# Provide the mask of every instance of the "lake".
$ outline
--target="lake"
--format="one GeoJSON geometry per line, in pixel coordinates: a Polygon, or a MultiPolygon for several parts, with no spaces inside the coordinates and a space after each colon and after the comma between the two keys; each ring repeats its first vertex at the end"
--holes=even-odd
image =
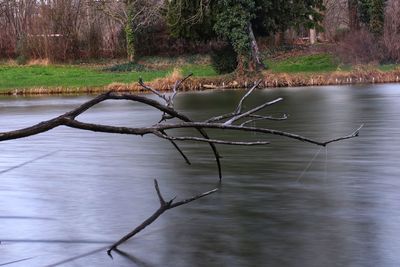
{"type": "MultiPolygon", "coordinates": [[[[400,84],[296,88],[258,90],[245,104],[246,108],[283,96],[284,101],[265,110],[264,114],[280,115],[286,113],[290,117],[284,122],[268,121],[256,125],[291,132],[320,140],[325,140],[349,134],[365,123],[359,137],[329,145],[327,149],[285,138],[244,133],[210,131],[211,137],[241,140],[270,140],[271,145],[259,147],[218,146],[222,155],[223,181],[221,190],[215,194],[169,211],[138,235],[120,247],[121,252],[110,259],[106,253],[107,247],[134,228],[155,211],[159,205],[152,181],[157,177],[164,197],[182,199],[215,188],[218,184],[218,173],[212,153],[206,144],[183,142],[182,147],[194,164],[188,167],[170,143],[151,136],[139,137],[87,132],[63,127],[33,137],[0,143],[0,241],[0,266],[211,266],[400,266],[400,84]]],[[[69,111],[92,97],[58,97],[0,97],[0,132],[25,127],[69,111]]],[[[155,124],[161,116],[157,111],[136,103],[111,101],[101,104],[78,118],[83,121],[126,126],[143,126],[155,124]]],[[[245,91],[215,91],[181,93],[176,100],[176,108],[197,120],[232,111],[245,91]]],[[[191,135],[191,129],[172,132],[177,135],[191,135]]]]}

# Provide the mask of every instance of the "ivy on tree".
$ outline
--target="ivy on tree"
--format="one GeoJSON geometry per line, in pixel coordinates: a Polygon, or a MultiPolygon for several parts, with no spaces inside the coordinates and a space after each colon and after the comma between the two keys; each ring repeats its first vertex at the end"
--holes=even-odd
{"type": "Polygon", "coordinates": [[[228,41],[232,46],[237,56],[237,71],[242,72],[248,70],[260,70],[263,66],[256,41],[255,36],[267,36],[282,31],[282,32],[291,27],[298,27],[302,26],[308,28],[315,27],[322,18],[321,13],[323,9],[323,0],[298,0],[290,1],[264,0],[213,0],[209,1],[203,0],[171,0],[168,6],[168,19],[170,31],[174,36],[192,39],[203,39],[217,36],[222,39],[228,41]]]}

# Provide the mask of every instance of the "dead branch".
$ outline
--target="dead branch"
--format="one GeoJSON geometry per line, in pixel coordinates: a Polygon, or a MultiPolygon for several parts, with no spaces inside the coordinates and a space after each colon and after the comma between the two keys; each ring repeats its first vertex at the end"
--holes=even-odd
{"type": "MultiPolygon", "coordinates": [[[[169,96],[165,93],[162,93],[155,89],[149,86],[145,85],[141,77],[139,80],[139,84],[144,88],[150,91],[157,96],[165,101],[167,107],[173,108],[174,104],[174,100],[177,94],[178,94],[178,90],[182,84],[184,82],[188,79],[194,74],[192,73],[189,74],[181,80],[176,81],[174,86],[173,89],[173,94],[169,96]]],[[[174,117],[169,117],[172,118],[174,117]]]]}
{"type": "Polygon", "coordinates": [[[112,257],[112,251],[117,249],[119,245],[120,245],[128,240],[151,224],[165,212],[168,210],[184,205],[214,193],[218,191],[218,188],[214,189],[198,195],[194,196],[190,198],[175,202],[175,198],[174,198],[166,202],[161,193],[157,180],[154,180],[154,184],[157,195],[160,203],[160,207],[148,218],[144,221],[132,231],[123,237],[118,241],[111,246],[107,252],[110,257],[112,257]]]}
{"type": "MultiPolygon", "coordinates": [[[[164,105],[154,100],[144,97],[132,94],[120,94],[110,91],[95,98],[83,104],[79,107],[60,116],[23,129],[0,133],[0,141],[18,139],[35,135],[48,131],[60,126],[67,126],[73,128],[98,132],[114,133],[136,135],[155,134],[155,131],[150,128],[137,128],[117,127],[79,122],[76,118],[80,115],[96,105],[107,100],[125,100],[142,103],[155,108],[172,117],[187,122],[193,121],[185,115],[176,111],[175,109],[164,105]]],[[[220,156],[217,149],[211,141],[210,144],[216,160],[220,179],[222,178],[222,173],[220,160],[220,156]]],[[[206,132],[200,128],[195,128],[205,139],[209,138],[206,132]]]]}
{"type": "MultiPolygon", "coordinates": [[[[179,147],[175,141],[189,141],[204,142],[209,144],[214,154],[218,168],[219,178],[222,178],[220,156],[215,144],[252,146],[253,145],[265,145],[270,143],[261,139],[255,142],[218,140],[216,139],[210,139],[205,130],[210,129],[250,132],[281,136],[321,146],[326,146],[332,143],[356,137],[359,133],[362,126],[349,135],[344,136],[325,141],[319,141],[295,134],[277,130],[259,127],[250,127],[246,125],[256,120],[283,120],[287,118],[286,114],[281,118],[276,118],[269,116],[257,114],[256,113],[283,100],[284,99],[280,98],[265,103],[247,111],[243,111],[243,103],[259,85],[260,81],[256,82],[254,86],[242,97],[234,112],[224,115],[217,116],[209,119],[203,122],[195,122],[183,114],[174,109],[173,105],[173,101],[177,93],[182,81],[175,84],[173,95],[169,96],[147,86],[140,80],[142,86],[157,95],[164,100],[165,104],[159,102],[145,97],[132,94],[121,94],[111,91],[101,95],[83,104],[75,109],[55,118],[51,119],[23,129],[0,133],[0,141],[16,139],[27,137],[45,132],[60,126],[66,126],[78,129],[96,132],[111,133],[133,135],[145,135],[150,134],[170,141],[189,165],[190,163],[187,157],[179,147]],[[152,107],[158,110],[170,118],[176,118],[182,122],[170,123],[169,124],[160,122],[154,125],[147,127],[118,127],[114,126],[88,123],[77,120],[77,117],[94,106],[107,100],[124,100],[141,103],[152,107]],[[181,128],[189,128],[197,130],[202,137],[189,136],[183,137],[169,136],[166,131],[181,128]],[[246,120],[238,126],[234,124],[240,120],[246,120]]],[[[184,80],[188,79],[192,75],[188,75],[184,80]]]]}
{"type": "MultiPolygon", "coordinates": [[[[281,117],[274,117],[257,113],[269,107],[282,101],[282,97],[272,101],[268,101],[247,111],[243,111],[243,103],[251,95],[261,82],[259,81],[242,97],[234,111],[228,114],[216,116],[204,121],[196,122],[174,108],[174,100],[183,81],[189,78],[191,74],[180,81],[176,82],[171,95],[164,94],[144,84],[142,80],[138,81],[142,86],[162,99],[164,104],[143,96],[124,93],[110,92],[100,95],[76,108],[57,117],[26,128],[0,133],[0,141],[12,140],[31,136],[46,132],[60,126],[65,126],[82,130],[97,132],[133,135],[152,135],[169,141],[182,156],[189,165],[189,159],[176,143],[182,141],[203,142],[209,144],[216,159],[220,181],[222,176],[220,156],[215,144],[248,146],[267,145],[268,141],[260,140],[249,142],[244,140],[234,141],[215,139],[209,137],[206,130],[211,129],[227,131],[236,131],[254,133],[259,133],[265,135],[276,135],[325,147],[330,144],[358,136],[363,125],[348,135],[324,141],[319,141],[289,132],[260,127],[249,127],[249,123],[257,121],[276,120],[287,120],[286,114],[281,117]],[[163,114],[161,121],[148,127],[121,127],[83,122],[76,119],[82,114],[98,104],[108,100],[123,100],[141,103],[159,110],[163,114]],[[174,136],[167,134],[167,131],[177,129],[187,129],[195,129],[202,136],[174,136]],[[178,119],[178,122],[166,123],[171,119],[178,119]]],[[[111,252],[152,223],[166,211],[215,193],[219,189],[214,189],[199,195],[177,202],[173,199],[166,201],[162,195],[157,180],[153,183],[161,206],[153,214],[132,231],[123,237],[109,248],[108,253],[111,257],[111,252]]]]}
{"type": "Polygon", "coordinates": [[[287,120],[288,117],[287,114],[283,114],[283,116],[281,117],[266,116],[256,115],[252,115],[248,116],[251,118],[255,118],[246,121],[241,124],[241,126],[246,126],[246,125],[256,121],[263,120],[280,121],[287,120]]]}
{"type": "Polygon", "coordinates": [[[250,90],[243,96],[239,102],[235,111],[227,114],[214,117],[207,120],[206,122],[217,122],[226,119],[228,119],[236,115],[240,114],[242,110],[242,106],[246,98],[252,94],[255,89],[261,84],[262,80],[258,80],[250,90]]]}

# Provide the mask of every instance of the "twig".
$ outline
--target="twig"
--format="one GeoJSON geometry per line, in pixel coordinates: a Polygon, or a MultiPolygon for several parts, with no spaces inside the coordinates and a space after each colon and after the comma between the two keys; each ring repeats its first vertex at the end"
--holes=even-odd
{"type": "Polygon", "coordinates": [[[181,80],[176,81],[176,82],[173,88],[173,92],[172,96],[169,97],[167,102],[167,106],[172,107],[174,106],[174,100],[177,94],[178,94],[178,90],[181,85],[188,79],[192,76],[193,76],[193,73],[191,73],[189,74],[181,80]]]}
{"type": "Polygon", "coordinates": [[[150,91],[154,94],[161,98],[167,102],[168,102],[168,100],[165,95],[166,94],[163,94],[157,90],[149,86],[145,85],[142,78],[140,76],[139,81],[139,85],[146,89],[150,91]]]}
{"type": "Polygon", "coordinates": [[[331,143],[340,141],[353,138],[356,137],[360,136],[359,135],[360,130],[364,127],[364,124],[361,125],[361,126],[352,133],[349,135],[342,137],[341,137],[327,141],[324,144],[324,146],[326,146],[331,143]]]}
{"type": "Polygon", "coordinates": [[[246,126],[246,125],[256,121],[262,120],[266,120],[279,121],[287,120],[288,116],[285,114],[281,117],[266,116],[256,115],[250,115],[249,117],[255,119],[251,119],[246,121],[239,125],[242,126],[246,126]]]}
{"type": "Polygon", "coordinates": [[[253,146],[266,145],[270,144],[270,142],[264,141],[248,142],[239,141],[230,141],[222,140],[210,139],[194,137],[174,137],[163,134],[160,134],[156,136],[172,141],[191,141],[209,143],[227,145],[248,146],[253,146]]]}
{"type": "Polygon", "coordinates": [[[239,102],[237,107],[234,113],[236,114],[240,114],[242,110],[242,106],[247,97],[251,95],[255,89],[259,86],[262,81],[263,80],[258,80],[250,90],[243,96],[239,102]]]}
{"type": "Polygon", "coordinates": [[[165,212],[168,210],[181,206],[214,193],[218,191],[218,188],[212,190],[178,202],[174,202],[175,198],[168,201],[165,201],[160,191],[157,180],[154,180],[154,184],[157,195],[160,203],[160,207],[148,218],[144,221],[132,231],[110,246],[109,250],[107,252],[110,257],[112,257],[112,251],[117,249],[119,245],[120,245],[128,240],[151,224],[165,212]]]}
{"type": "Polygon", "coordinates": [[[242,110],[242,106],[247,97],[249,97],[253,92],[260,84],[262,81],[263,80],[258,80],[254,85],[241,99],[238,104],[235,110],[236,111],[234,111],[230,113],[213,117],[205,121],[209,123],[216,122],[226,119],[231,118],[236,115],[240,114],[242,110]]]}
{"type": "MultiPolygon", "coordinates": [[[[171,144],[175,147],[184,159],[187,164],[190,165],[191,165],[191,163],[189,159],[179,146],[173,141],[175,140],[170,140],[171,144]]],[[[168,136],[165,131],[160,131],[161,134],[165,136],[168,137],[168,136]]],[[[165,138],[167,139],[169,138],[165,138]]]]}
{"type": "Polygon", "coordinates": [[[247,117],[263,109],[268,106],[270,106],[279,102],[283,100],[283,98],[279,98],[274,100],[273,101],[267,102],[259,106],[248,111],[244,113],[239,114],[236,116],[225,122],[224,125],[230,125],[234,123],[234,122],[246,117],[247,117]]]}

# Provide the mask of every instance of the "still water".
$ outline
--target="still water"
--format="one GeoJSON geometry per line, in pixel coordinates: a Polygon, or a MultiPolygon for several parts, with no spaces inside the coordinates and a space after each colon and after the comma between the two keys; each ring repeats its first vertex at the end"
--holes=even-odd
{"type": "MultiPolygon", "coordinates": [[[[256,134],[220,133],[212,132],[212,137],[271,140],[272,144],[262,147],[219,147],[223,156],[223,186],[218,193],[168,212],[136,237],[120,247],[122,252],[111,259],[105,253],[106,247],[128,232],[150,215],[159,205],[153,186],[153,179],[157,178],[165,197],[185,198],[217,187],[217,170],[208,146],[203,144],[186,143],[182,146],[194,164],[188,166],[169,143],[151,136],[137,137],[86,132],[62,127],[40,135],[20,140],[0,143],[0,266],[211,266],[400,266],[400,85],[389,84],[373,86],[297,88],[269,90],[260,90],[246,103],[247,107],[282,96],[285,101],[268,109],[267,114],[290,114],[286,122],[266,122],[260,126],[280,129],[323,140],[349,134],[365,122],[360,137],[331,145],[326,149],[295,141],[256,134]]],[[[37,97],[33,98],[0,98],[0,131],[16,129],[48,119],[74,108],[90,97],[37,97]]],[[[81,116],[79,120],[127,126],[150,125],[159,120],[159,113],[143,105],[125,102],[106,102],[81,116]]],[[[244,91],[211,91],[180,94],[176,103],[176,108],[199,120],[231,111],[244,91]]],[[[190,130],[182,130],[174,134],[191,134],[190,130]]]]}

